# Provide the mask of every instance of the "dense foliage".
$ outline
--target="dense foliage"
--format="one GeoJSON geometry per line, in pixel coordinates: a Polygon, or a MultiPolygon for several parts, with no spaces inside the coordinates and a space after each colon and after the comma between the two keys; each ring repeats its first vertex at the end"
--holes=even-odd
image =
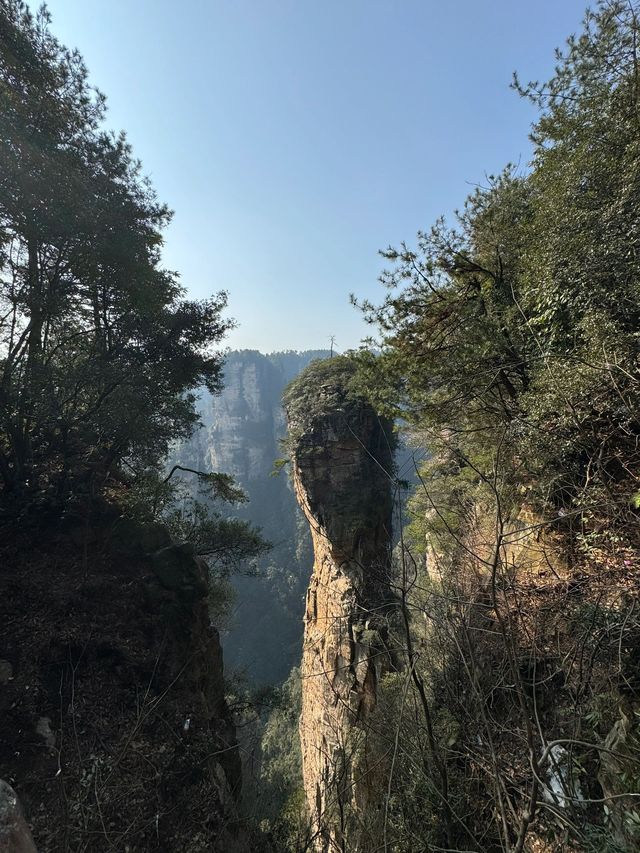
{"type": "Polygon", "coordinates": [[[627,523],[638,477],[638,371],[640,303],[639,249],[640,169],[640,107],[637,65],[638,22],[636,5],[605,1],[586,20],[584,34],[570,39],[550,82],[513,85],[540,109],[532,134],[535,152],[529,172],[510,167],[469,196],[453,227],[441,220],[428,232],[420,233],[415,250],[405,245],[382,253],[392,265],[382,278],[390,293],[382,306],[364,305],[368,319],[382,330],[383,359],[363,358],[370,363],[369,392],[380,397],[381,389],[390,408],[428,432],[430,445],[459,470],[468,465],[489,475],[497,454],[508,460],[515,479],[529,489],[529,498],[547,510],[575,511],[599,518],[610,530],[613,518],[627,523]]]}
{"type": "Polygon", "coordinates": [[[538,107],[530,169],[507,168],[471,194],[452,225],[441,219],[416,242],[382,252],[390,266],[381,279],[389,292],[381,305],[361,305],[378,334],[379,357],[370,346],[359,354],[360,388],[386,412],[408,424],[415,444],[427,450],[427,462],[416,463],[417,486],[410,501],[411,527],[398,548],[397,587],[403,620],[394,633],[405,654],[406,674],[389,676],[381,686],[379,707],[369,726],[382,754],[394,753],[393,773],[385,799],[384,846],[394,850],[631,851],[640,843],[638,755],[640,695],[638,600],[640,439],[640,111],[639,66],[640,9],[635,1],[602,0],[585,18],[583,33],[569,39],[550,81],[512,84],[538,107]]]}
{"type": "Polygon", "coordinates": [[[4,507],[40,499],[62,502],[75,493],[98,493],[111,479],[133,479],[162,461],[172,440],[188,434],[195,421],[191,390],[202,384],[217,389],[222,356],[213,349],[230,324],[220,316],[226,300],[224,293],[200,302],[186,300],[177,275],[161,267],[162,231],[170,219],[170,210],[158,201],[124,135],[104,131],[105,98],[90,86],[82,57],[62,46],[51,33],[46,9],[33,16],[21,0],[4,0],[0,5],[0,370],[0,482],[4,507]]]}
{"type": "Polygon", "coordinates": [[[5,631],[0,636],[3,682],[12,681],[13,693],[3,704],[2,775],[19,781],[40,849],[229,849],[240,833],[233,794],[239,787],[239,757],[224,691],[221,651],[212,621],[226,617],[233,601],[228,574],[243,570],[271,547],[251,523],[229,516],[229,507],[247,499],[229,475],[178,466],[165,470],[168,450],[197,426],[196,393],[221,389],[223,356],[218,347],[231,323],[222,316],[227,297],[223,292],[201,301],[188,300],[177,274],[162,267],[163,231],[172,214],[156,197],[124,135],[107,132],[105,98],[91,86],[83,59],[54,38],[46,6],[33,15],[21,0],[0,0],[0,532],[5,631]],[[46,748],[35,748],[29,763],[19,737],[38,738],[37,719],[46,720],[46,748]],[[199,490],[189,490],[179,475],[188,475],[199,490]],[[45,685],[55,672],[55,700],[45,685]],[[55,752],[58,773],[48,766],[55,752]]]}

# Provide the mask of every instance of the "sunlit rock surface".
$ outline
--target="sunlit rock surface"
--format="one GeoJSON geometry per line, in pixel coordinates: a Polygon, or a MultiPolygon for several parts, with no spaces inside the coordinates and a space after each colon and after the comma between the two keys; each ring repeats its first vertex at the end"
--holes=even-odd
{"type": "Polygon", "coordinates": [[[314,399],[301,420],[289,410],[292,443],[292,466],[296,496],[310,525],[314,549],[314,568],[307,594],[302,672],[302,712],[300,724],[305,795],[313,823],[318,851],[372,849],[379,827],[371,815],[379,815],[384,786],[380,784],[380,764],[373,766],[368,748],[367,722],[375,706],[378,680],[390,661],[385,644],[385,614],[390,605],[389,582],[389,556],[392,508],[390,484],[392,454],[388,438],[388,427],[366,402],[343,399],[335,409],[333,389],[320,386],[310,391],[314,399]]]}

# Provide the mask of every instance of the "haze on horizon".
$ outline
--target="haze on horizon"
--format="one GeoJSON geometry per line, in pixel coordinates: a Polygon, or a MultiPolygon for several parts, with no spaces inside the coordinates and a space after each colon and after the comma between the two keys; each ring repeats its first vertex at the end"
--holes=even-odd
{"type": "Polygon", "coordinates": [[[545,78],[553,72],[554,49],[578,28],[585,8],[584,0],[540,0],[535,4],[502,0],[437,3],[432,0],[357,0],[316,4],[293,0],[185,1],[178,16],[170,0],[49,0],[53,31],[66,46],[79,48],[89,68],[92,82],[109,97],[108,127],[125,130],[161,198],[175,210],[163,253],[168,267],[178,270],[190,294],[197,298],[222,289],[229,290],[229,312],[240,324],[226,339],[229,347],[268,350],[328,348],[331,334],[339,351],[355,346],[369,330],[349,303],[349,293],[376,301],[383,295],[377,278],[384,264],[377,250],[415,237],[415,233],[461,205],[472,186],[511,161],[525,169],[530,153],[528,129],[534,112],[508,87],[514,70],[524,79],[545,78]]]}

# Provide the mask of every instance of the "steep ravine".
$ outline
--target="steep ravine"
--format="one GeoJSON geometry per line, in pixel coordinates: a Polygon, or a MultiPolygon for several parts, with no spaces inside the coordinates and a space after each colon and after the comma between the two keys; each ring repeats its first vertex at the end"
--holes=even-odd
{"type": "Polygon", "coordinates": [[[233,514],[260,527],[266,539],[273,544],[272,550],[258,562],[258,577],[235,576],[231,578],[236,597],[231,623],[223,635],[225,658],[230,668],[245,672],[253,684],[271,684],[284,682],[292,667],[298,665],[301,649],[303,600],[312,560],[309,535],[286,475],[272,476],[275,461],[284,454],[279,443],[285,433],[285,421],[281,400],[283,388],[313,359],[326,356],[324,351],[286,352],[263,354],[253,350],[230,351],[225,361],[223,390],[218,396],[202,391],[198,404],[202,425],[189,440],[175,449],[174,460],[202,471],[216,471],[231,474],[250,499],[246,505],[234,507],[233,514]]]}
{"type": "Polygon", "coordinates": [[[370,760],[367,722],[376,705],[379,678],[390,663],[386,645],[385,614],[390,606],[389,569],[392,506],[389,475],[393,464],[388,427],[365,401],[349,398],[340,375],[316,383],[303,374],[305,400],[299,405],[288,392],[288,412],[291,441],[291,460],[296,497],[310,525],[314,549],[314,567],[307,595],[302,670],[302,712],[300,722],[304,789],[317,851],[374,849],[378,833],[385,764],[370,760]]]}

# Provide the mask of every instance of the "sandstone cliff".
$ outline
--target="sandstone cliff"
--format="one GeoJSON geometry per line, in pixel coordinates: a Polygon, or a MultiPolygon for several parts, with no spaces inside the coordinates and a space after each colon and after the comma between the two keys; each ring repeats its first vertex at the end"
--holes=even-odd
{"type": "Polygon", "coordinates": [[[374,849],[377,835],[385,767],[369,753],[367,722],[376,704],[378,681],[390,662],[386,644],[386,614],[390,608],[389,567],[392,506],[390,484],[392,461],[388,427],[365,401],[350,396],[347,386],[349,374],[348,363],[336,359],[311,366],[284,396],[289,420],[292,470],[296,496],[309,523],[314,545],[314,567],[307,595],[302,671],[302,711],[300,723],[304,788],[318,851],[374,849]]]}

